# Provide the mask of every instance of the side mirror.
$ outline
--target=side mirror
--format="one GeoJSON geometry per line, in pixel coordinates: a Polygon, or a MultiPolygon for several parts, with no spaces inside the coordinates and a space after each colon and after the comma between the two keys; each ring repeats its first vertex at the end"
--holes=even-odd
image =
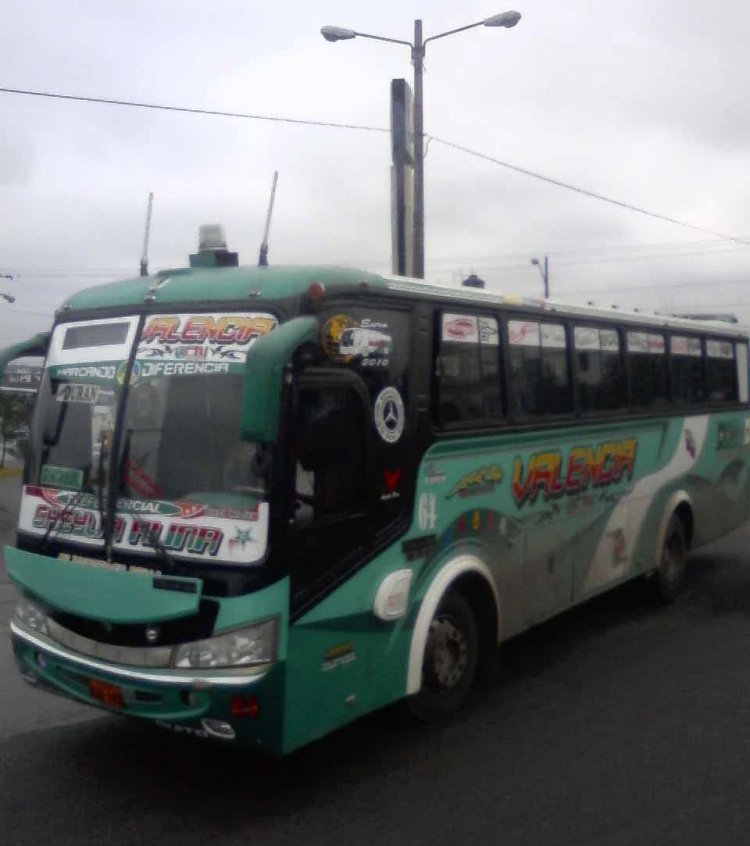
{"type": "Polygon", "coordinates": [[[303,344],[316,341],[319,331],[318,318],[311,316],[293,318],[257,340],[249,350],[246,361],[241,405],[240,436],[243,440],[273,445],[277,440],[283,380],[285,369],[295,350],[303,344]]]}

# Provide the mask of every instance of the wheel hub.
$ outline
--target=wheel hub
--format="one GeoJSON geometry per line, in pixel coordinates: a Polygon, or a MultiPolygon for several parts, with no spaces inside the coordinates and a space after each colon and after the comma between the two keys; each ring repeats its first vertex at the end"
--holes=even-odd
{"type": "Polygon", "coordinates": [[[458,684],[465,672],[468,665],[469,652],[466,638],[461,629],[456,626],[450,618],[444,617],[439,617],[432,621],[430,628],[431,666],[435,681],[443,688],[449,688],[458,684]]]}

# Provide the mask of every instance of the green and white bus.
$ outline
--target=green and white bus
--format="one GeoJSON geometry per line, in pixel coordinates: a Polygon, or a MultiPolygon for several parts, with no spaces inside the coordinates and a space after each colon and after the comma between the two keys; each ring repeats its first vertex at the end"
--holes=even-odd
{"type": "Polygon", "coordinates": [[[748,517],[750,440],[747,337],[736,326],[567,306],[338,268],[196,266],[77,292],[58,311],[50,334],[3,351],[2,364],[32,352],[46,356],[26,460],[16,544],[4,550],[8,572],[21,594],[10,629],[19,670],[30,684],[177,731],[283,754],[401,698],[422,718],[439,719],[459,708],[469,693],[478,664],[501,643],[535,624],[632,578],[645,577],[666,601],[674,597],[682,583],[686,550],[724,535],[748,517]]]}

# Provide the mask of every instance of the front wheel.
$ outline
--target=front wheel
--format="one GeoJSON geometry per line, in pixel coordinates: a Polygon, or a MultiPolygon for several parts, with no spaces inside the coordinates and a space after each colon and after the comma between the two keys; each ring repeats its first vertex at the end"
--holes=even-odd
{"type": "Polygon", "coordinates": [[[656,596],[661,602],[670,603],[675,599],[683,587],[685,576],[685,562],[687,554],[687,545],[683,523],[676,515],[672,515],[666,531],[654,580],[654,584],[656,596]]]}
{"type": "Polygon", "coordinates": [[[478,656],[478,631],[476,621],[470,605],[462,595],[456,592],[449,592],[441,601],[430,624],[422,666],[422,685],[420,691],[407,699],[407,705],[410,712],[420,720],[426,722],[442,722],[451,717],[466,702],[476,673],[478,656]]]}

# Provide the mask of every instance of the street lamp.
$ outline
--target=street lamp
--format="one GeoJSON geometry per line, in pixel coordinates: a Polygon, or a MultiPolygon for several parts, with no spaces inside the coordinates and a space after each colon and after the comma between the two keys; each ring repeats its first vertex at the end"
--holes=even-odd
{"type": "Polygon", "coordinates": [[[549,285],[548,262],[548,257],[544,257],[543,267],[538,258],[534,258],[531,260],[531,264],[539,267],[540,272],[544,283],[544,298],[549,299],[549,285]]]}
{"type": "Polygon", "coordinates": [[[480,26],[510,28],[515,26],[522,17],[518,11],[507,11],[474,23],[441,33],[422,40],[422,20],[414,20],[414,38],[413,42],[389,38],[333,26],[325,26],[321,28],[321,33],[326,40],[333,42],[361,37],[409,46],[411,50],[412,61],[414,68],[414,90],[413,113],[414,137],[414,212],[413,231],[414,275],[419,278],[424,278],[424,143],[423,120],[423,62],[425,54],[425,47],[428,42],[480,26]]]}

